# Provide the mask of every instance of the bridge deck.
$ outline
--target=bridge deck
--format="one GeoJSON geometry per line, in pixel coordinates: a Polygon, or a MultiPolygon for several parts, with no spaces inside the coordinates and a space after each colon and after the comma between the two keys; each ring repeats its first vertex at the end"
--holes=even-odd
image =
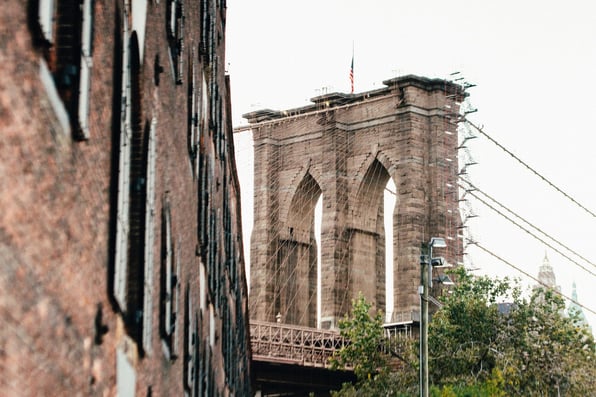
{"type": "Polygon", "coordinates": [[[273,323],[251,320],[250,329],[253,360],[326,368],[330,367],[329,360],[335,351],[344,346],[346,342],[337,331],[317,329],[280,323],[273,323]]]}
{"type": "MultiPolygon", "coordinates": [[[[337,331],[311,328],[294,325],[250,320],[250,326],[252,353],[252,366],[257,388],[263,396],[307,396],[311,393],[316,396],[329,396],[329,390],[338,390],[344,382],[354,382],[356,378],[350,368],[339,371],[331,371],[329,360],[335,351],[349,343],[337,331]]],[[[386,339],[382,347],[387,352],[399,352],[404,341],[412,338],[413,321],[404,321],[384,325],[386,339]]],[[[400,317],[392,320],[408,320],[400,317]]],[[[402,364],[397,363],[394,368],[399,368],[402,364]]]]}

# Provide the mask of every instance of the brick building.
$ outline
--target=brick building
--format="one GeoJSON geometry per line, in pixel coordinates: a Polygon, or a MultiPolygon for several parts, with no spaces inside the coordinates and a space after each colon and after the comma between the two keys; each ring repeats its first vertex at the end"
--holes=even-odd
{"type": "Polygon", "coordinates": [[[83,396],[248,395],[250,391],[250,362],[246,287],[242,252],[239,195],[231,136],[229,82],[224,73],[225,0],[184,1],[96,0],[7,0],[0,13],[0,323],[0,396],[83,396]]]}

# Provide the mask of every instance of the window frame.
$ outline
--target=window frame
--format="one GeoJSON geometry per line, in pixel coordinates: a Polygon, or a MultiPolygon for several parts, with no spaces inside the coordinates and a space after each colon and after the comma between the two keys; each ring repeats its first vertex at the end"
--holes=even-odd
{"type": "Polygon", "coordinates": [[[87,140],[90,136],[89,113],[93,63],[92,59],[94,0],[84,0],[80,3],[60,3],[65,0],[37,0],[37,20],[40,30],[41,40],[44,44],[43,57],[53,77],[55,88],[68,116],[70,131],[66,131],[76,140],[87,140]],[[65,6],[70,6],[62,16],[59,12],[65,6]],[[72,30],[65,34],[59,33],[65,29],[72,30]],[[59,37],[71,37],[60,41],[59,37]],[[72,21],[77,21],[73,26],[72,21]]]}

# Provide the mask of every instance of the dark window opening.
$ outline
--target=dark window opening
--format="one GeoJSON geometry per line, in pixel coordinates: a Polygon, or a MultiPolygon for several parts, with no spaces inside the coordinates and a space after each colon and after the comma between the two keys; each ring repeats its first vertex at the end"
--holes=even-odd
{"type": "Polygon", "coordinates": [[[188,127],[187,142],[188,150],[192,168],[193,176],[197,177],[198,173],[198,135],[200,114],[199,116],[201,98],[200,91],[201,85],[197,83],[196,68],[194,60],[194,48],[189,57],[189,71],[188,98],[187,105],[188,109],[187,114],[188,119],[187,122],[188,127]]]}
{"type": "Polygon", "coordinates": [[[166,20],[169,46],[170,46],[170,52],[174,70],[174,76],[176,84],[182,84],[184,75],[184,18],[184,4],[183,0],[169,0],[167,4],[166,20]]]}
{"type": "Polygon", "coordinates": [[[160,324],[160,329],[161,337],[169,351],[170,359],[177,359],[176,341],[177,333],[177,317],[179,281],[178,272],[178,265],[175,260],[171,218],[170,202],[166,201],[163,208],[162,217],[161,270],[160,324]]]}
{"type": "Polygon", "coordinates": [[[127,309],[125,315],[125,321],[129,334],[137,341],[142,341],[142,334],[144,294],[144,284],[146,217],[148,147],[148,132],[149,125],[143,129],[142,94],[142,76],[138,41],[135,31],[130,38],[130,57],[131,117],[130,181],[129,200],[129,231],[127,285],[127,309]]]}
{"type": "Polygon", "coordinates": [[[197,315],[194,311],[189,285],[187,283],[185,296],[186,304],[186,308],[184,326],[185,331],[184,352],[184,373],[183,378],[185,389],[190,397],[196,396],[197,361],[198,329],[197,315]]]}
{"type": "Polygon", "coordinates": [[[53,77],[55,85],[69,118],[74,138],[83,140],[89,137],[88,115],[90,82],[92,62],[93,0],[37,0],[39,30],[37,33],[42,44],[44,58],[53,77]]]}

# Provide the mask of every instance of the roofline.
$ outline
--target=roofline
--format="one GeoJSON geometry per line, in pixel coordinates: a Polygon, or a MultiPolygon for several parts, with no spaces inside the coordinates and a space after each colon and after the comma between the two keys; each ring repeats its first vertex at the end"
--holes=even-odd
{"type": "Polygon", "coordinates": [[[464,86],[458,84],[448,80],[437,78],[429,78],[410,74],[382,81],[386,87],[359,93],[351,94],[335,92],[314,97],[309,100],[314,104],[305,106],[283,110],[264,109],[251,112],[241,115],[252,124],[299,115],[303,115],[320,110],[323,105],[328,111],[341,106],[360,102],[371,98],[388,95],[397,90],[409,86],[413,86],[430,92],[439,90],[444,91],[448,90],[454,95],[459,96],[463,99],[467,94],[464,86]]]}

